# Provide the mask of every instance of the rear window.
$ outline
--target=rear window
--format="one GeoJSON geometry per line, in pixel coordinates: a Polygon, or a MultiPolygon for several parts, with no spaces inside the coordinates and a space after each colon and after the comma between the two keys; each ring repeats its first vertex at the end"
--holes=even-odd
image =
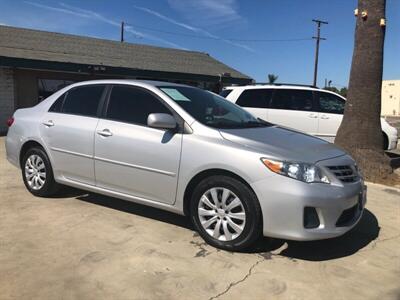
{"type": "Polygon", "coordinates": [[[311,111],[313,108],[313,95],[312,91],[308,90],[284,89],[276,89],[273,98],[271,102],[271,108],[276,109],[294,110],[305,111],[311,111]]]}
{"type": "Polygon", "coordinates": [[[94,117],[97,115],[98,108],[104,89],[105,85],[89,85],[75,88],[67,92],[62,109],[63,113],[94,117]]]}
{"type": "Polygon", "coordinates": [[[242,92],[236,103],[238,105],[243,107],[258,108],[267,108],[269,107],[269,103],[271,99],[272,93],[272,89],[250,89],[242,92]]]}
{"type": "Polygon", "coordinates": [[[318,92],[317,95],[317,99],[319,103],[320,111],[322,112],[338,114],[344,114],[345,100],[333,94],[329,93],[322,92],[318,92]]]}
{"type": "Polygon", "coordinates": [[[226,90],[222,90],[220,93],[220,97],[221,96],[225,98],[234,90],[228,89],[224,89],[226,90]]]}

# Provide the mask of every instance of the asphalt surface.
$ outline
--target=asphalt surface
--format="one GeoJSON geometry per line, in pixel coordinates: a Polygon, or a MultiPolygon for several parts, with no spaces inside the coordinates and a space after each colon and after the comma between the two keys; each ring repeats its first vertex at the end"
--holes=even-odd
{"type": "Polygon", "coordinates": [[[232,253],[218,250],[205,244],[185,218],[174,214],[116,199],[72,189],[66,189],[56,198],[36,198],[27,192],[20,177],[20,172],[5,160],[4,138],[0,138],[0,299],[400,299],[400,190],[377,185],[369,184],[367,209],[357,227],[343,237],[330,240],[314,242],[292,242],[262,239],[247,253],[232,253]]]}

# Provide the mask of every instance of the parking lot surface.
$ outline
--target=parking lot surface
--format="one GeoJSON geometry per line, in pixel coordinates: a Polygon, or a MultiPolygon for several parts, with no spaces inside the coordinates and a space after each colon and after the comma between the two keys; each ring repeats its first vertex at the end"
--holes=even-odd
{"type": "Polygon", "coordinates": [[[199,237],[185,217],[109,197],[72,189],[66,189],[56,198],[36,198],[27,192],[20,177],[20,172],[5,160],[4,137],[0,139],[0,299],[400,299],[400,190],[377,185],[369,184],[367,208],[359,225],[343,237],[324,241],[310,242],[292,242],[262,239],[247,253],[232,253],[219,250],[209,246],[199,237]]]}

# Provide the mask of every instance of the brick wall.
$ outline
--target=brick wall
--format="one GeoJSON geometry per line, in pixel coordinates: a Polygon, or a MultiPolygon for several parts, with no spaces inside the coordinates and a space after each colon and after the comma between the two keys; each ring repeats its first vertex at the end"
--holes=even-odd
{"type": "Polygon", "coordinates": [[[12,69],[0,67],[0,134],[4,134],[7,130],[6,121],[12,115],[14,111],[14,75],[12,69]]]}

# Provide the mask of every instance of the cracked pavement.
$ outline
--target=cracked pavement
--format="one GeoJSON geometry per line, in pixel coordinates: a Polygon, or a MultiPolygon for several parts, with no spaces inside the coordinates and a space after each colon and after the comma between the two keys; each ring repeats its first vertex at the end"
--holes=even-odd
{"type": "Polygon", "coordinates": [[[391,299],[400,299],[400,190],[368,183],[368,199],[367,208],[359,225],[343,237],[331,240],[312,242],[296,242],[262,239],[247,253],[231,253],[208,246],[193,230],[187,219],[170,213],[112,198],[67,188],[58,198],[35,198],[25,190],[18,170],[6,162],[3,143],[5,138],[0,139],[0,299],[210,299],[391,299]]]}

